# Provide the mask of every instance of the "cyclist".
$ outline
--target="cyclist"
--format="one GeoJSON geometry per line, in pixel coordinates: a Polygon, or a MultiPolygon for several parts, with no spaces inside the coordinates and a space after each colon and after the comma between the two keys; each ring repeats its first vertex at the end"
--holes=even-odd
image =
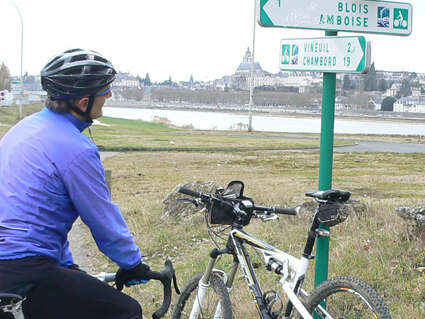
{"type": "MultiPolygon", "coordinates": [[[[143,262],[141,253],[117,205],[112,202],[98,150],[92,141],[81,132],[92,124],[92,120],[102,116],[102,106],[111,95],[111,83],[115,80],[116,72],[112,64],[100,54],[91,50],[73,49],[60,54],[51,59],[41,71],[42,87],[47,93],[46,107],[39,112],[25,118],[8,131],[0,143],[0,292],[15,292],[28,283],[36,284],[28,295],[23,308],[26,318],[55,319],[79,319],[90,318],[137,319],[142,318],[142,310],[137,301],[80,270],[74,262],[69,246],[67,235],[78,216],[87,224],[100,250],[120,266],[117,276],[117,287],[142,283],[150,279],[145,275],[150,266],[143,262]]],[[[6,314],[0,314],[0,318],[11,318],[6,314]]]]}

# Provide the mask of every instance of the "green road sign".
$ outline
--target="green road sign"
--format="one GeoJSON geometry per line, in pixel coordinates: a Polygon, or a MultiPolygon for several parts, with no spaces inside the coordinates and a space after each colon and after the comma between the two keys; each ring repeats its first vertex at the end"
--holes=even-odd
{"type": "Polygon", "coordinates": [[[333,31],[358,32],[409,36],[412,31],[412,6],[408,3],[383,1],[323,0],[260,0],[260,14],[259,21],[260,25],[267,27],[277,27],[310,29],[333,31]]]}
{"type": "Polygon", "coordinates": [[[292,39],[282,39],[280,47],[281,48],[280,59],[280,70],[309,71],[329,72],[334,73],[340,72],[355,73],[363,73],[367,72],[370,66],[371,55],[370,52],[370,43],[362,36],[351,37],[332,37],[314,38],[292,39]]]}

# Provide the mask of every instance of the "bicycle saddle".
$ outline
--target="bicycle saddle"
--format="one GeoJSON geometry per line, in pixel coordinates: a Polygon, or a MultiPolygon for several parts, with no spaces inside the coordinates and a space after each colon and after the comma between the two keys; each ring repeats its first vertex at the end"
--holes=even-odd
{"type": "Polygon", "coordinates": [[[11,305],[23,300],[29,292],[30,291],[35,287],[35,284],[27,284],[25,285],[17,288],[7,292],[0,292],[0,307],[11,305]]]}
{"type": "Polygon", "coordinates": [[[320,200],[329,201],[334,201],[345,202],[350,198],[351,194],[351,192],[344,190],[335,190],[331,189],[333,190],[319,191],[310,191],[306,193],[306,196],[311,197],[313,197],[320,200]]]}

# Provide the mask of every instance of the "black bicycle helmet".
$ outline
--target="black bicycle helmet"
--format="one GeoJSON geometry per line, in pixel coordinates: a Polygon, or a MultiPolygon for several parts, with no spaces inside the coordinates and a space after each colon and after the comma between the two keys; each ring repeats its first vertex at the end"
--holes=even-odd
{"type": "Polygon", "coordinates": [[[89,115],[94,101],[94,94],[114,81],[116,76],[116,72],[111,62],[95,51],[80,49],[71,49],[60,54],[51,59],[41,71],[41,79],[42,87],[49,95],[52,100],[68,100],[86,95],[90,95],[90,99],[89,106],[86,112],[82,112],[69,104],[71,108],[87,118],[88,122],[91,120],[89,115]]]}

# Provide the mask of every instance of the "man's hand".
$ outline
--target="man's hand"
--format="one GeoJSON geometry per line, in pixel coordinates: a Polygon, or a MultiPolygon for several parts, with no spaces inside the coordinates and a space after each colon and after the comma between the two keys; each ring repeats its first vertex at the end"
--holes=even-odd
{"type": "Polygon", "coordinates": [[[141,261],[138,265],[131,269],[125,270],[127,269],[120,268],[116,274],[116,278],[115,280],[117,289],[121,291],[124,285],[128,287],[128,286],[135,285],[143,283],[147,283],[151,278],[147,274],[151,271],[149,265],[141,261]]]}

